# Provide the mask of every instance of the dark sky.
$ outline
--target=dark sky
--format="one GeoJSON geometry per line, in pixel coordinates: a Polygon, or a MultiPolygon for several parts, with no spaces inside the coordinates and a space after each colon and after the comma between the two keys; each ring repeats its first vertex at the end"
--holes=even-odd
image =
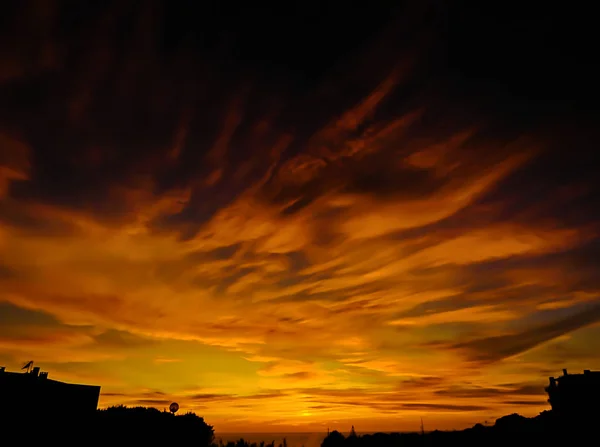
{"type": "MultiPolygon", "coordinates": [[[[101,184],[111,177],[128,176],[140,150],[147,155],[166,143],[182,120],[194,120],[192,140],[212,139],[232,96],[243,96],[248,115],[276,114],[277,127],[306,136],[366,93],[394,66],[401,66],[404,86],[380,113],[392,113],[433,102],[445,121],[479,119],[484,116],[502,133],[553,127],[558,123],[568,133],[575,127],[592,127],[593,96],[597,70],[592,57],[593,26],[585,15],[558,7],[543,8],[506,3],[482,6],[477,2],[375,2],[367,8],[326,2],[317,8],[299,2],[276,8],[266,5],[235,8],[218,2],[66,2],[42,2],[28,9],[23,2],[7,2],[5,20],[7,71],[14,65],[29,76],[8,78],[0,92],[3,102],[2,119],[6,126],[35,140],[37,183],[14,188],[18,196],[47,195],[53,200],[87,202],[87,194],[104,195],[101,184]],[[94,173],[72,167],[79,162],[73,153],[91,145],[108,145],[120,153],[93,167],[94,173]],[[43,70],[43,64],[53,65],[55,69],[43,70]]],[[[179,178],[191,175],[188,169],[202,157],[200,148],[181,156],[189,162],[174,172],[158,174],[158,187],[168,187],[179,178]]],[[[586,156],[572,167],[558,163],[569,171],[591,166],[586,156]]],[[[238,161],[246,156],[241,148],[228,152],[238,161]]]]}
{"type": "Polygon", "coordinates": [[[66,379],[97,381],[107,385],[103,404],[177,398],[183,407],[200,408],[223,428],[268,430],[327,423],[343,415],[365,423],[363,431],[389,428],[393,417],[431,410],[432,424],[453,428],[502,414],[509,402],[520,402],[514,411],[534,413],[546,407],[544,396],[529,391],[567,361],[572,368],[594,368],[600,318],[597,258],[600,210],[597,103],[596,16],[572,3],[440,1],[282,3],[278,6],[199,1],[38,1],[2,1],[0,24],[0,320],[14,322],[0,333],[0,360],[10,366],[35,358],[66,379]],[[212,390],[198,390],[198,380],[222,380],[212,390]],[[225,405],[232,419],[211,409],[211,400],[225,405]],[[386,392],[404,390],[391,401],[386,392]]]}

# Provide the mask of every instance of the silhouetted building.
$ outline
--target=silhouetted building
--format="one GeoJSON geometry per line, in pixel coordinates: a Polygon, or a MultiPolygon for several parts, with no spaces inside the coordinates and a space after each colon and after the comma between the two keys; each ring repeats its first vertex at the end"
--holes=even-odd
{"type": "Polygon", "coordinates": [[[29,371],[21,373],[17,372],[7,372],[4,367],[0,367],[0,412],[4,415],[22,416],[23,417],[41,415],[45,418],[62,415],[77,416],[83,416],[94,413],[97,409],[101,386],[73,384],[48,379],[48,372],[40,372],[40,367],[35,367],[29,371]]]}
{"type": "Polygon", "coordinates": [[[563,376],[549,378],[550,383],[546,390],[549,397],[548,401],[557,416],[567,418],[586,418],[590,416],[598,414],[600,406],[600,371],[596,371],[584,370],[584,374],[569,374],[566,369],[563,369],[563,376]]]}

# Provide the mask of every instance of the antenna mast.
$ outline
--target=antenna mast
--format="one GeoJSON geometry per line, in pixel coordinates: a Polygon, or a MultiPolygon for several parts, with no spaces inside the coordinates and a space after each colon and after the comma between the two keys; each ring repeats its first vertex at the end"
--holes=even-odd
{"type": "Polygon", "coordinates": [[[27,373],[29,373],[31,369],[34,362],[31,360],[25,364],[21,369],[22,370],[26,370],[27,373]]]}

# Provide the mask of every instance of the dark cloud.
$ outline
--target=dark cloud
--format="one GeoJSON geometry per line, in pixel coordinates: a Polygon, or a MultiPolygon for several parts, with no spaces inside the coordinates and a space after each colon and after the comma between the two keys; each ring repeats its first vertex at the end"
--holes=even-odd
{"type": "Polygon", "coordinates": [[[191,399],[195,401],[229,401],[252,400],[273,399],[281,397],[287,395],[287,393],[283,391],[278,390],[274,391],[268,391],[254,394],[246,395],[227,394],[211,393],[201,393],[190,396],[191,399]]]}
{"type": "Polygon", "coordinates": [[[129,333],[130,332],[109,329],[94,337],[95,342],[103,347],[110,348],[124,348],[133,349],[143,347],[151,346],[157,343],[156,341],[129,333]]]}
{"type": "Polygon", "coordinates": [[[513,396],[539,396],[545,394],[544,387],[538,384],[524,384],[522,385],[513,386],[506,385],[502,388],[498,387],[498,388],[474,386],[454,386],[447,388],[436,390],[433,394],[455,398],[478,398],[504,396],[506,397],[513,396]]]}
{"type": "Polygon", "coordinates": [[[268,391],[250,395],[246,396],[239,396],[240,398],[247,399],[271,399],[281,397],[287,395],[287,391],[276,390],[274,391],[268,391]]]}
{"type": "Polygon", "coordinates": [[[516,400],[511,400],[503,401],[503,403],[507,405],[524,406],[536,406],[538,407],[546,403],[546,399],[540,399],[536,401],[516,400]]]}
{"type": "Polygon", "coordinates": [[[557,125],[551,139],[545,138],[545,150],[539,153],[533,162],[526,164],[499,183],[480,203],[484,206],[502,204],[501,211],[497,218],[504,220],[530,222],[561,217],[555,224],[564,227],[585,224],[596,221],[600,218],[595,205],[600,203],[598,189],[590,186],[596,176],[594,167],[600,160],[597,151],[593,150],[600,135],[597,131],[591,130],[591,123],[583,120],[576,125],[557,125]],[[566,147],[570,147],[568,157],[565,153],[566,147]],[[511,194],[518,189],[522,194],[511,194]]]}
{"type": "Polygon", "coordinates": [[[69,340],[88,340],[85,338],[90,332],[93,326],[81,325],[71,325],[63,323],[47,312],[20,307],[7,302],[0,302],[0,339],[11,341],[18,345],[20,343],[46,345],[65,343],[69,343],[69,340]]]}
{"type": "MultiPolygon", "coordinates": [[[[543,303],[571,299],[573,290],[597,290],[600,285],[596,268],[592,260],[600,253],[600,246],[598,240],[594,238],[572,248],[539,255],[527,254],[483,261],[461,266],[457,265],[449,265],[419,270],[415,275],[431,275],[442,274],[448,277],[448,285],[456,290],[456,294],[447,298],[424,301],[394,315],[394,319],[411,319],[437,314],[442,314],[459,310],[497,304],[503,308],[509,302],[512,306],[529,305],[533,302],[543,303]],[[561,272],[561,283],[539,281],[535,284],[514,284],[514,277],[519,275],[521,271],[529,271],[533,274],[554,271],[561,272]],[[563,269],[563,265],[569,265],[570,269],[563,269]]],[[[397,329],[403,332],[403,326],[397,329]]]]}
{"type": "Polygon", "coordinates": [[[4,328],[24,325],[26,326],[49,327],[56,327],[61,326],[61,323],[53,316],[45,312],[36,310],[26,309],[7,302],[0,302],[0,326],[4,328]]]}
{"type": "Polygon", "coordinates": [[[195,401],[204,401],[209,400],[207,401],[218,400],[227,400],[232,398],[233,396],[228,394],[224,394],[204,393],[198,393],[200,394],[195,394],[190,396],[191,399],[195,401]]]}
{"type": "MultiPolygon", "coordinates": [[[[127,312],[120,312],[128,308],[127,300],[123,296],[113,295],[104,295],[92,294],[88,295],[76,294],[56,294],[52,292],[47,295],[40,295],[39,300],[46,305],[45,307],[55,313],[66,310],[81,315],[86,324],[92,321],[95,323],[101,322],[114,312],[119,315],[122,323],[127,325],[139,320],[143,314],[132,315],[127,312]]],[[[147,310],[149,316],[155,321],[159,320],[164,317],[164,312],[154,306],[150,306],[147,310]]]]}
{"type": "MultiPolygon", "coordinates": [[[[297,108],[292,104],[281,112],[279,129],[257,138],[255,128],[273,113],[257,96],[270,97],[257,79],[256,89],[238,86],[260,57],[239,58],[245,52],[261,52],[262,45],[252,46],[248,42],[260,37],[240,36],[245,26],[238,16],[219,11],[206,29],[199,31],[197,24],[184,39],[180,26],[174,27],[172,20],[186,20],[191,12],[183,14],[179,7],[164,5],[158,8],[147,5],[122,7],[112,2],[91,12],[87,8],[59,9],[63,25],[53,42],[66,56],[52,73],[35,80],[38,94],[30,95],[33,80],[10,84],[3,94],[15,113],[5,119],[15,127],[23,128],[18,116],[29,116],[36,109],[38,119],[30,123],[27,138],[34,150],[32,180],[13,185],[12,195],[23,200],[32,198],[90,210],[100,217],[128,216],[131,212],[128,201],[114,193],[114,187],[147,188],[159,192],[178,186],[192,186],[192,196],[182,212],[157,217],[155,228],[174,228],[188,238],[221,207],[233,200],[246,186],[264,175],[272,161],[261,146],[271,149],[292,116],[288,110],[307,109],[309,103],[297,108]],[[217,41],[232,32],[234,22],[239,27],[232,38],[243,50],[236,46],[237,62],[223,65],[170,53],[174,46],[182,44],[185,52],[212,55],[214,51],[229,51],[217,41]],[[220,168],[222,177],[216,190],[202,183],[220,168]],[[226,25],[229,31],[206,38],[218,24],[226,25]],[[75,35],[90,48],[85,51],[72,44],[75,35]],[[169,154],[178,143],[178,155],[170,163],[169,154]],[[245,146],[245,153],[228,149],[245,146]],[[182,142],[177,143],[177,135],[184,135],[182,142]]],[[[297,198],[296,209],[306,206],[325,191],[339,189],[383,196],[391,194],[415,197],[430,193],[440,186],[440,179],[427,170],[410,168],[392,168],[388,162],[392,148],[397,153],[397,146],[360,159],[348,157],[338,162],[325,162],[325,169],[311,181],[298,183],[297,187],[266,188],[276,194],[271,199],[277,203],[297,198]]],[[[364,90],[347,96],[346,105],[335,101],[319,102],[319,110],[336,107],[343,111],[369,92],[364,90]]],[[[354,17],[361,20],[361,39],[384,21],[384,16],[370,19],[367,27],[365,11],[354,17]]],[[[326,123],[307,119],[299,139],[310,146],[309,137],[326,123]]],[[[281,67],[294,67],[287,50],[269,57],[270,64],[281,67]]],[[[423,121],[429,135],[438,118],[434,117],[423,121]]],[[[311,55],[324,54],[324,39],[311,55]]],[[[421,15],[427,8],[408,8],[411,14],[421,15]]],[[[339,34],[324,30],[331,44],[339,34]]],[[[280,27],[275,20],[266,22],[267,28],[280,27]]],[[[378,80],[367,82],[361,82],[373,88],[378,80]]],[[[260,14],[252,10],[251,16],[260,19],[260,14]]],[[[414,28],[409,20],[405,33],[414,28]]],[[[395,102],[407,102],[406,94],[395,102]]],[[[327,111],[330,117],[337,114],[333,109],[327,111]]],[[[306,52],[294,52],[294,59],[306,52]]],[[[368,143],[375,138],[367,132],[368,143]]],[[[342,56],[338,47],[334,54],[342,56]]]]}
{"type": "Polygon", "coordinates": [[[379,402],[375,400],[364,401],[360,400],[342,399],[344,400],[329,401],[325,401],[326,404],[331,407],[344,406],[357,406],[362,407],[367,406],[379,412],[396,412],[404,410],[440,411],[449,412],[464,412],[489,410],[489,408],[484,406],[470,405],[442,404],[436,404],[415,402],[403,403],[398,401],[390,402],[379,402]]]}
{"type": "Polygon", "coordinates": [[[298,380],[307,379],[314,376],[314,373],[313,373],[306,371],[298,371],[300,372],[288,373],[283,375],[284,379],[298,380]]]}
{"type": "Polygon", "coordinates": [[[455,349],[463,350],[470,359],[485,363],[498,361],[521,353],[529,350],[542,343],[594,323],[600,320],[600,305],[592,304],[575,310],[573,314],[560,320],[530,328],[514,334],[477,339],[453,345],[455,349]]]}
{"type": "Polygon", "coordinates": [[[359,395],[364,394],[369,394],[368,390],[353,387],[353,388],[336,389],[326,388],[305,388],[297,390],[302,393],[312,396],[318,396],[341,397],[350,397],[359,395]]]}
{"type": "Polygon", "coordinates": [[[147,391],[136,393],[111,392],[101,393],[105,397],[117,397],[143,405],[161,405],[164,403],[168,404],[174,400],[183,399],[187,401],[198,402],[220,402],[235,403],[236,406],[242,407],[247,405],[252,407],[252,403],[242,403],[245,401],[250,401],[266,399],[275,399],[286,395],[286,393],[278,390],[274,391],[267,391],[259,393],[247,395],[242,395],[222,393],[198,393],[190,395],[182,396],[176,394],[170,395],[158,389],[153,391],[147,391]]]}
{"type": "Polygon", "coordinates": [[[415,410],[431,410],[454,411],[482,411],[490,409],[484,406],[468,405],[437,404],[418,403],[407,403],[401,405],[401,408],[415,410]]]}
{"type": "MultiPolygon", "coordinates": [[[[167,4],[125,6],[113,1],[95,9],[73,5],[65,9],[63,2],[53,2],[54,13],[44,17],[48,25],[45,40],[33,41],[32,48],[48,42],[57,58],[51,70],[41,72],[35,77],[15,79],[0,85],[0,96],[10,113],[0,116],[10,129],[21,134],[33,149],[32,177],[29,181],[11,184],[11,196],[20,200],[33,200],[86,210],[103,219],[127,219],[133,216],[128,200],[117,192],[118,188],[145,189],[157,193],[183,186],[192,187],[191,197],[181,212],[158,216],[152,225],[157,229],[173,229],[189,237],[222,206],[230,202],[246,187],[263,176],[274,159],[269,154],[278,144],[289,121],[295,123],[293,103],[284,110],[275,106],[281,96],[272,76],[278,72],[306,81],[306,73],[300,77],[291,67],[306,71],[321,66],[298,64],[302,54],[314,58],[319,53],[331,64],[332,54],[343,55],[339,47],[332,53],[324,50],[343,34],[329,31],[324,22],[318,34],[305,35],[302,51],[273,51],[272,34],[290,36],[291,21],[268,20],[255,9],[246,12],[255,19],[218,9],[206,27],[198,24],[208,16],[191,5],[187,8],[167,4]],[[253,75],[262,50],[268,48],[272,72],[253,75]],[[193,27],[186,32],[184,23],[197,14],[193,27]],[[235,43],[235,59],[224,56],[232,50],[227,42],[235,43]],[[281,114],[279,129],[272,131],[275,115],[281,114]],[[254,23],[251,35],[245,32],[248,21],[254,23]],[[217,189],[208,184],[211,177],[219,184],[217,189]],[[327,41],[315,36],[327,34],[327,41]]],[[[367,12],[353,14],[362,24],[351,34],[362,40],[390,17],[373,15],[367,27],[367,12]]],[[[301,133],[308,136],[323,123],[314,123],[301,133]]],[[[292,82],[303,91],[312,84],[292,82]]],[[[324,75],[320,67],[312,76],[316,80],[324,75]]],[[[351,39],[346,35],[344,45],[348,49],[351,39]]],[[[366,92],[356,92],[352,96],[357,99],[366,92]]],[[[293,96],[306,98],[297,91],[293,96]]]]}
{"type": "MultiPolygon", "coordinates": [[[[372,153],[355,156],[337,156],[332,160],[316,158],[303,161],[302,165],[294,168],[293,172],[287,172],[285,164],[264,187],[267,200],[280,204],[294,202],[284,210],[284,214],[289,215],[301,210],[326,193],[336,192],[353,194],[357,193],[371,195],[380,199],[389,197],[411,199],[430,195],[444,185],[448,180],[435,175],[431,170],[397,164],[395,167],[388,161],[393,157],[401,157],[396,145],[388,149],[372,148],[372,153]],[[278,175],[286,177],[278,181],[278,175]],[[306,181],[301,181],[304,176],[308,177],[306,181]]],[[[357,136],[357,144],[370,145],[369,137],[357,136]]]]}
{"type": "Polygon", "coordinates": [[[403,318],[420,317],[426,315],[452,311],[473,306],[473,302],[459,300],[458,297],[454,297],[447,299],[433,300],[420,303],[409,309],[395,315],[396,318],[403,318]]]}
{"type": "Polygon", "coordinates": [[[405,388],[410,389],[417,388],[415,389],[423,388],[427,389],[428,388],[436,387],[444,383],[446,379],[442,377],[430,376],[432,377],[417,377],[402,381],[398,383],[398,388],[403,389],[405,388]]]}
{"type": "Polygon", "coordinates": [[[39,215],[39,211],[28,208],[19,203],[11,202],[5,202],[0,200],[0,224],[16,228],[21,233],[28,236],[45,236],[52,237],[71,236],[77,234],[78,228],[72,223],[65,219],[39,215]]]}
{"type": "Polygon", "coordinates": [[[17,276],[17,272],[13,269],[7,266],[1,265],[0,263],[0,280],[5,279],[13,278],[17,276]]]}
{"type": "Polygon", "coordinates": [[[157,390],[153,391],[148,391],[141,394],[144,398],[152,398],[165,397],[166,395],[167,394],[161,391],[155,391],[157,390]]]}

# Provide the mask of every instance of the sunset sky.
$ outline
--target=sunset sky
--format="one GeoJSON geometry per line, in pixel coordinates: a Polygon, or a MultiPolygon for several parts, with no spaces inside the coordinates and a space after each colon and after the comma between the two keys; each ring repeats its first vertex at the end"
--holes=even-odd
{"type": "Polygon", "coordinates": [[[0,23],[0,364],[14,371],[31,359],[56,380],[102,385],[100,407],[118,404],[167,407],[172,400],[204,417],[219,432],[348,430],[353,423],[358,431],[418,429],[422,416],[427,429],[461,428],[516,412],[530,417],[549,407],[544,391],[550,375],[600,368],[600,204],[596,126],[589,87],[596,75],[580,58],[591,35],[583,25],[568,41],[553,32],[558,11],[460,11],[441,6],[444,2],[399,2],[395,8],[369,1],[369,7],[337,6],[233,9],[187,1],[40,1],[3,2],[0,23]]]}

